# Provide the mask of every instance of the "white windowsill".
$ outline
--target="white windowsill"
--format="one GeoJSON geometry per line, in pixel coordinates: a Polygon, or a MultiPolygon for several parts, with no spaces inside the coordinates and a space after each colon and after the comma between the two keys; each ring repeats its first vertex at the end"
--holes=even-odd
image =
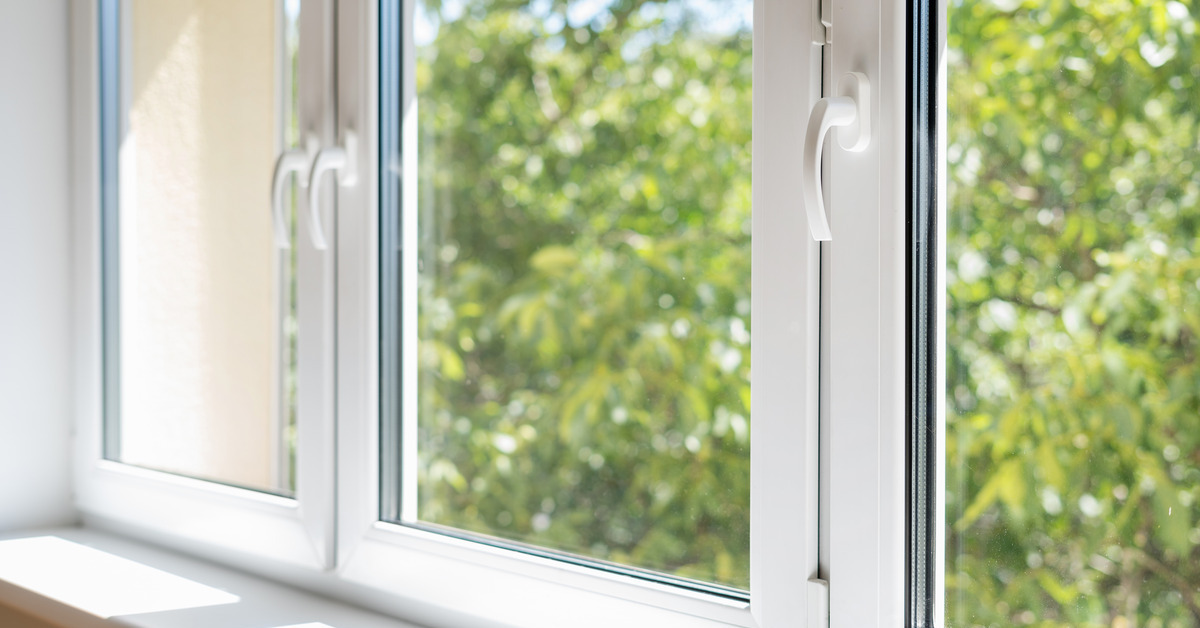
{"type": "Polygon", "coordinates": [[[7,607],[52,625],[83,628],[100,627],[174,628],[204,626],[270,628],[414,628],[413,625],[242,573],[95,530],[79,528],[61,528],[0,534],[0,607],[7,607]]]}

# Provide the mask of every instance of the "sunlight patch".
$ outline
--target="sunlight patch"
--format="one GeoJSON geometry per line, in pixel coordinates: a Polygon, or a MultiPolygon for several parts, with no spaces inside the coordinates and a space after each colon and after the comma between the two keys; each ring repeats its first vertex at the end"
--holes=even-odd
{"type": "Polygon", "coordinates": [[[102,618],[237,603],[240,597],[137,562],[53,536],[0,540],[0,579],[102,618]]]}

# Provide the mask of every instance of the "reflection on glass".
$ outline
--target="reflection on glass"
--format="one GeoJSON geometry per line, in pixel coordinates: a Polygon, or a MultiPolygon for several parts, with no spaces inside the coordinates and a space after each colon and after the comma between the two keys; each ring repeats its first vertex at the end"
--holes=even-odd
{"type": "Polygon", "coordinates": [[[122,19],[120,189],[119,221],[120,413],[107,429],[119,429],[118,450],[106,453],[126,463],[285,494],[294,489],[290,449],[295,436],[295,261],[293,252],[278,252],[273,242],[267,205],[271,168],[281,142],[296,142],[295,71],[297,2],[288,2],[283,20],[274,2],[236,3],[206,0],[185,3],[133,0],[122,19]]]}
{"type": "Polygon", "coordinates": [[[1173,1],[1006,2],[951,2],[948,47],[948,167],[947,626],[1200,626],[1200,529],[1195,502],[1200,495],[1200,371],[1196,362],[1200,329],[1200,163],[1195,6],[1173,1]]]}
{"type": "Polygon", "coordinates": [[[748,587],[750,258],[751,2],[617,0],[594,2],[474,0],[418,4],[415,18],[418,176],[419,267],[418,295],[419,471],[416,519],[734,587],[748,587]]]}

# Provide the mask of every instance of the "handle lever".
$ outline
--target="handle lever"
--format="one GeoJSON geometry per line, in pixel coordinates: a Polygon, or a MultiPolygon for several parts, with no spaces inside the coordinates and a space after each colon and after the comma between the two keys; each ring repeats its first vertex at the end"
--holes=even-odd
{"type": "Polygon", "coordinates": [[[290,149],[280,154],[275,165],[272,180],[271,201],[271,208],[275,245],[280,248],[290,248],[290,241],[287,222],[282,209],[282,198],[284,186],[288,175],[297,172],[299,185],[303,187],[307,185],[306,175],[308,170],[309,162],[309,156],[307,152],[301,149],[290,149]]]}
{"type": "Polygon", "coordinates": [[[860,152],[866,149],[870,141],[870,85],[866,75],[856,72],[846,74],[839,83],[839,96],[822,98],[815,104],[809,118],[803,155],[803,178],[804,200],[808,220],[813,239],[819,241],[830,241],[832,237],[829,223],[824,204],[820,173],[821,157],[825,138],[831,127],[845,127],[844,131],[839,132],[839,144],[847,151],[860,152]]]}
{"type": "Polygon", "coordinates": [[[357,184],[357,139],[354,131],[347,131],[343,141],[343,146],[326,148],[317,153],[310,172],[308,186],[309,200],[308,224],[310,236],[314,247],[319,250],[327,250],[327,243],[320,219],[319,203],[320,195],[320,182],[323,174],[329,171],[338,171],[338,183],[349,188],[357,184]]]}

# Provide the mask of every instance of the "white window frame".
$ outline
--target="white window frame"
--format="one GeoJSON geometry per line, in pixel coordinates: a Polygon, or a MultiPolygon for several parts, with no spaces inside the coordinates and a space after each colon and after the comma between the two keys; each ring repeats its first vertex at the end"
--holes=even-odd
{"type": "MultiPolygon", "coordinates": [[[[821,620],[805,591],[810,578],[829,579],[831,626],[895,628],[904,622],[905,488],[905,184],[907,3],[894,1],[832,0],[833,43],[824,50],[826,84],[849,71],[865,72],[872,82],[874,138],[863,154],[827,149],[826,189],[835,239],[823,247],[812,241],[804,215],[799,173],[807,114],[821,94],[820,2],[756,0],[754,11],[753,275],[752,280],[754,428],[752,432],[751,574],[748,604],[379,521],[378,235],[378,4],[373,0],[339,0],[336,38],[327,32],[335,0],[304,0],[302,38],[324,61],[303,60],[302,128],[315,130],[323,146],[332,146],[351,129],[358,134],[359,183],[350,189],[326,183],[325,229],[334,224],[335,253],[301,255],[301,274],[322,277],[319,288],[301,293],[302,309],[320,312],[322,333],[301,336],[302,353],[320,356],[318,372],[302,373],[301,405],[322,410],[302,413],[296,500],[140,469],[103,459],[100,225],[98,28],[96,3],[72,2],[75,284],[76,301],[77,499],[87,524],[145,538],[430,625],[456,625],[465,621],[526,626],[614,625],[779,627],[810,625],[821,620]],[[818,508],[818,474],[828,493],[818,508]],[[332,86],[335,47],[338,85],[332,86]]],[[[403,0],[404,15],[412,17],[412,0],[403,0]]],[[[416,124],[409,110],[403,124],[416,124]]]]}
{"type": "MultiPolygon", "coordinates": [[[[332,329],[324,335],[310,334],[301,338],[300,352],[307,365],[327,365],[300,372],[298,429],[305,433],[297,453],[297,489],[294,499],[124,464],[104,458],[104,362],[102,230],[101,129],[100,5],[96,2],[76,2],[70,7],[73,33],[72,70],[75,95],[72,112],[76,191],[73,209],[75,256],[77,424],[75,483],[77,504],[87,524],[192,548],[197,553],[216,547],[238,557],[255,557],[318,570],[331,564],[333,517],[333,362],[320,356],[332,346],[332,329]]],[[[301,316],[311,328],[328,328],[333,306],[332,260],[302,247],[298,260],[305,277],[299,295],[301,316]]],[[[330,80],[329,54],[305,59],[302,51],[301,126],[327,136],[332,133],[330,80]]],[[[331,0],[307,0],[301,20],[302,38],[313,42],[309,49],[320,50],[329,43],[322,14],[333,10],[331,0]]],[[[128,28],[128,0],[119,1],[120,29],[128,28]]],[[[123,125],[126,96],[118,95],[118,125],[123,125]]],[[[264,181],[268,181],[269,164],[264,166],[264,181]]],[[[118,64],[129,56],[118,54],[118,64]]],[[[128,159],[123,150],[118,162],[128,159]]]]}
{"type": "MultiPolygon", "coordinates": [[[[754,406],[751,439],[751,576],[749,604],[380,521],[378,386],[378,214],[374,211],[352,218],[343,211],[339,218],[339,342],[339,572],[346,580],[386,591],[396,599],[509,625],[560,627],[565,616],[578,626],[647,625],[772,627],[802,625],[808,613],[806,581],[817,576],[817,402],[819,246],[808,236],[808,226],[794,201],[801,196],[790,164],[799,163],[806,121],[794,112],[807,110],[819,93],[820,57],[810,38],[816,24],[815,6],[783,0],[757,0],[754,18],[754,146],[752,314],[756,335],[774,340],[752,344],[754,406]],[[793,63],[808,56],[808,67],[793,63]]],[[[363,74],[342,65],[340,93],[362,93],[360,104],[339,107],[339,115],[377,121],[378,95],[369,82],[356,88],[346,82],[363,74]]],[[[340,39],[360,49],[340,49],[341,59],[364,56],[374,77],[378,28],[370,27],[366,37],[340,39]]],[[[376,3],[351,2],[363,11],[354,19],[375,26],[376,3]]],[[[411,93],[407,93],[402,125],[415,125],[411,93]]],[[[405,251],[416,251],[415,229],[406,228],[405,251]]],[[[426,619],[432,623],[450,622],[449,617],[432,610],[426,619]]],[[[408,207],[415,207],[415,185],[405,187],[408,207]]],[[[414,163],[405,163],[405,181],[415,181],[414,163]]],[[[412,51],[411,33],[404,32],[403,50],[412,51]]],[[[404,17],[412,17],[412,0],[403,1],[404,17]]],[[[405,413],[416,412],[410,393],[405,413]]],[[[412,273],[416,263],[407,263],[404,272],[412,273]]],[[[416,275],[407,274],[404,282],[413,284],[416,275]]]]}

